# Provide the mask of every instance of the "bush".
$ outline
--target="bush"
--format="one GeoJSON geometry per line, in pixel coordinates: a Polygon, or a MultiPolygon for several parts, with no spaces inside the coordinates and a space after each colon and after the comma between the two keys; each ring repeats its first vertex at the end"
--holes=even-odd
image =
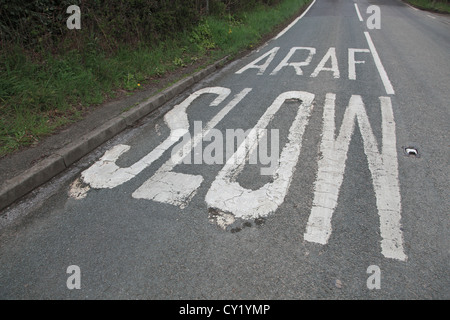
{"type": "MultiPolygon", "coordinates": [[[[112,49],[121,43],[137,43],[141,41],[154,42],[171,36],[177,32],[190,29],[197,24],[200,19],[200,14],[197,10],[193,1],[173,0],[169,1],[159,0],[92,0],[88,1],[72,0],[22,0],[18,1],[0,0],[0,19],[1,41],[2,45],[9,42],[13,42],[25,48],[32,49],[39,47],[56,47],[59,43],[63,43],[66,37],[72,37],[75,33],[85,38],[93,37],[99,39],[98,43],[104,45],[105,49],[112,49]],[[80,5],[82,30],[78,31],[68,30],[66,26],[66,21],[70,15],[65,12],[70,5],[80,5]]],[[[83,45],[84,41],[78,41],[78,45],[83,45]]]]}

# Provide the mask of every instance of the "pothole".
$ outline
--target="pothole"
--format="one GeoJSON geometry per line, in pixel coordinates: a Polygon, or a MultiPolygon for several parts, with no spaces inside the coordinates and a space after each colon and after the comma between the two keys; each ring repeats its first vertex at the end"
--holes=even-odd
{"type": "Polygon", "coordinates": [[[236,233],[241,231],[246,228],[256,227],[260,227],[264,224],[266,219],[261,217],[250,220],[247,219],[237,218],[231,213],[224,212],[215,208],[209,208],[208,213],[209,211],[209,221],[218,225],[222,229],[227,232],[236,233]]]}

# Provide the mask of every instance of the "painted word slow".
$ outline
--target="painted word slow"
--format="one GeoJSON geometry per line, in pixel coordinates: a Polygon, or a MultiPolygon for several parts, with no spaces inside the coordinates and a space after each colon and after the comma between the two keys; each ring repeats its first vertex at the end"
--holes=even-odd
{"type": "MultiPolygon", "coordinates": [[[[313,109],[317,104],[315,95],[305,91],[289,91],[280,94],[265,111],[254,127],[246,132],[233,130],[228,131],[230,141],[240,137],[237,149],[229,147],[225,163],[212,182],[205,196],[205,200],[209,208],[244,219],[255,219],[273,214],[283,202],[289,190],[302,148],[303,138],[313,109]],[[277,134],[271,149],[271,156],[267,156],[267,126],[286,101],[296,101],[296,115],[290,126],[287,141],[280,151],[277,134]],[[271,166],[261,169],[261,175],[271,175],[271,180],[259,189],[249,189],[240,185],[237,178],[259,145],[263,145],[260,162],[271,166]]],[[[332,232],[332,217],[337,205],[346,165],[347,155],[357,122],[362,136],[364,149],[372,179],[380,223],[381,251],[385,257],[406,261],[401,228],[401,200],[399,183],[395,125],[390,97],[380,97],[382,145],[378,147],[378,142],[373,132],[362,96],[352,95],[345,110],[340,128],[336,127],[335,119],[336,97],[335,93],[327,93],[323,107],[323,128],[317,176],[314,186],[313,202],[304,237],[305,241],[326,244],[332,232]]],[[[177,165],[192,163],[191,155],[203,157],[196,159],[204,164],[218,164],[222,159],[224,145],[223,134],[213,128],[253,90],[249,87],[237,93],[207,124],[194,123],[194,136],[190,134],[186,110],[199,96],[205,94],[215,96],[209,107],[218,107],[231,93],[231,89],[220,87],[211,87],[196,91],[165,115],[164,119],[170,131],[169,136],[147,155],[129,167],[121,168],[115,162],[132,147],[125,145],[118,145],[109,150],[95,163],[81,174],[81,180],[88,188],[115,188],[135,177],[172,147],[171,157],[146,181],[132,193],[132,198],[149,200],[174,205],[183,208],[187,206],[205,180],[201,174],[188,174],[173,171],[177,165]],[[214,134],[217,142],[210,144],[202,151],[201,141],[214,134]]],[[[74,188],[79,188],[79,184],[74,184],[74,188]]]]}

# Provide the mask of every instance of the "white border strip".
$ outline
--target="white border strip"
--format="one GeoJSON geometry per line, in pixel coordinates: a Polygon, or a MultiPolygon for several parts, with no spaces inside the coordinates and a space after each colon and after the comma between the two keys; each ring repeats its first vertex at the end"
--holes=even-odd
{"type": "Polygon", "coordinates": [[[375,63],[383,83],[386,91],[386,93],[391,95],[395,94],[394,90],[385,70],[380,59],[369,33],[368,32],[364,32],[367,42],[373,57],[375,63]]]}
{"type": "Polygon", "coordinates": [[[412,9],[416,11],[420,11],[420,10],[413,6],[405,2],[403,3],[412,9]]]}
{"type": "Polygon", "coordinates": [[[358,16],[359,21],[361,21],[362,23],[363,19],[360,13],[357,3],[354,3],[355,8],[358,16]]]}
{"type": "Polygon", "coordinates": [[[317,0],[313,0],[313,1],[310,5],[302,14],[302,15],[297,18],[289,25],[283,30],[274,38],[275,40],[282,36],[283,35],[299,21],[309,10],[314,4],[316,1],[317,0]]]}

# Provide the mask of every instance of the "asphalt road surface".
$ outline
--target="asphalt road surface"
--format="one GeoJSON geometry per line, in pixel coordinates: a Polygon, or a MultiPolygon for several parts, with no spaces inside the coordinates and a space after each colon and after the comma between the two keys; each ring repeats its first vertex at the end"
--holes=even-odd
{"type": "Polygon", "coordinates": [[[145,119],[99,148],[41,189],[29,203],[8,209],[28,212],[19,222],[0,231],[0,299],[450,299],[449,171],[450,17],[417,10],[397,0],[316,0],[305,14],[277,36],[247,56],[232,63],[179,96],[145,119]]]}

